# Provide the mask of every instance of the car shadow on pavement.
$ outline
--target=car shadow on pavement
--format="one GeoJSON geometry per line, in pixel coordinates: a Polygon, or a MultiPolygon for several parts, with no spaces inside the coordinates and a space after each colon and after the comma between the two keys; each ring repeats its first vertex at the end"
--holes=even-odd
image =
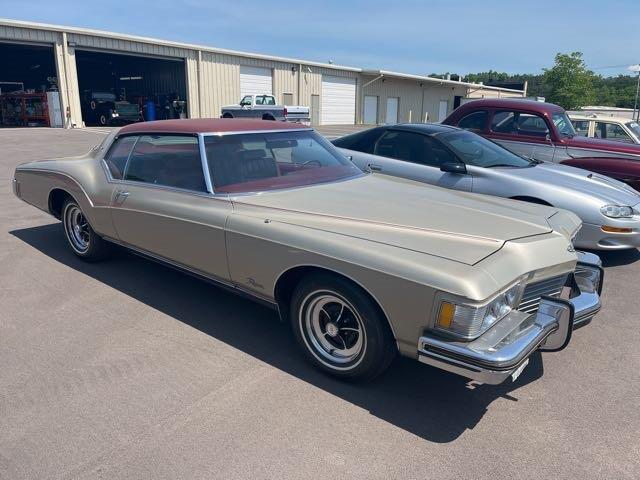
{"type": "Polygon", "coordinates": [[[280,322],[275,311],[205,282],[151,261],[136,256],[119,248],[110,260],[98,263],[86,263],[77,258],[66,246],[60,223],[11,231],[14,236],[58,262],[95,279],[214,338],[368,411],[376,417],[432,442],[444,443],[453,441],[468,429],[473,429],[481,420],[489,405],[497,399],[519,400],[512,395],[515,390],[543,376],[543,362],[539,352],[531,357],[530,364],[516,382],[508,381],[498,386],[471,384],[461,377],[422,364],[414,360],[398,357],[387,372],[373,381],[365,383],[349,383],[337,380],[315,369],[304,359],[287,324],[280,322]]]}
{"type": "Polygon", "coordinates": [[[627,265],[632,264],[640,260],[640,251],[637,249],[624,249],[626,250],[610,251],[592,251],[601,258],[604,267],[610,267],[627,265]]]}

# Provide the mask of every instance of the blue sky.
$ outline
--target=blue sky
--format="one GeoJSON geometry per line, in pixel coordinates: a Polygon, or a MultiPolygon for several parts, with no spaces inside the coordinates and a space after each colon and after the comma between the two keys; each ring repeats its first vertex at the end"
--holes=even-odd
{"type": "Polygon", "coordinates": [[[640,0],[574,1],[537,0],[525,2],[449,0],[411,1],[376,0],[308,1],[181,0],[169,1],[110,0],[77,2],[66,0],[27,0],[22,2],[0,0],[0,17],[100,29],[247,51],[320,61],[333,60],[336,64],[386,69],[418,74],[449,71],[463,74],[491,69],[513,73],[534,73],[553,64],[553,57],[558,52],[582,51],[588,66],[604,76],[625,73],[625,67],[600,68],[640,63],[640,0]]]}

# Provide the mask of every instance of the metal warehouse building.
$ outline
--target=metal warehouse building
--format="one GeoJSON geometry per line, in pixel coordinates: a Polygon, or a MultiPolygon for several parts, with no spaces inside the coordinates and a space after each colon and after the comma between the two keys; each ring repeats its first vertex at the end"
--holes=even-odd
{"type": "Polygon", "coordinates": [[[120,100],[140,106],[151,97],[158,106],[157,118],[167,118],[178,114],[163,107],[175,101],[183,103],[182,115],[192,118],[219,117],[222,105],[236,104],[243,95],[255,93],[273,93],[280,103],[310,106],[312,124],[333,124],[417,122],[442,120],[451,110],[468,99],[487,97],[522,97],[526,92],[380,70],[372,71],[359,68],[242,52],[86,29],[0,19],[0,100],[0,125],[38,125],[45,119],[53,126],[81,126],[92,121],[89,109],[96,92],[111,92],[120,100]]]}

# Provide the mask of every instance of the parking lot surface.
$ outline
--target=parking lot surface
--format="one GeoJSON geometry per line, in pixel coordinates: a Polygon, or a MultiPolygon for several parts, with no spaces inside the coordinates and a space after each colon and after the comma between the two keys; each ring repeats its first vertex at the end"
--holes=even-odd
{"type": "Polygon", "coordinates": [[[386,374],[371,383],[351,384],[335,380],[313,369],[301,356],[287,325],[280,323],[273,311],[176,271],[119,250],[111,260],[94,264],[83,263],[66,248],[58,221],[15,198],[10,190],[14,167],[24,161],[79,154],[101,140],[107,130],[0,129],[0,479],[139,479],[283,478],[343,479],[354,478],[477,479],[481,478],[640,479],[640,342],[639,313],[640,255],[637,251],[605,254],[604,309],[590,325],[575,332],[568,348],[560,353],[536,354],[517,382],[496,386],[470,386],[463,378],[399,357],[386,374]]]}

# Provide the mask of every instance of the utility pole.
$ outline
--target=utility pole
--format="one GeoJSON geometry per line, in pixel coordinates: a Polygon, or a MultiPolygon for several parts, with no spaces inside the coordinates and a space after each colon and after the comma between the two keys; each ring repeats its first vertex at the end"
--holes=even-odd
{"type": "Polygon", "coordinates": [[[636,92],[635,100],[634,105],[633,117],[636,121],[640,120],[640,112],[638,109],[638,100],[640,92],[640,64],[635,64],[637,65],[632,65],[627,69],[634,72],[637,72],[638,76],[636,92]]]}

